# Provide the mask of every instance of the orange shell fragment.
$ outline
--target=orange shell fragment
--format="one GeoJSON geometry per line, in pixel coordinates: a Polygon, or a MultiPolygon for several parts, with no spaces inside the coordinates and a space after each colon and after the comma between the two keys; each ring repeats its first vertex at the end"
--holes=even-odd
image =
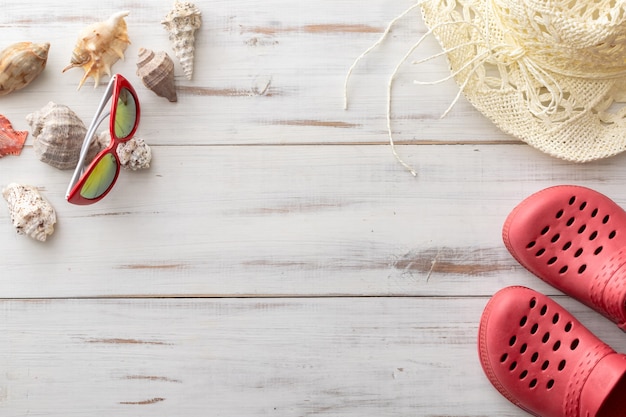
{"type": "Polygon", "coordinates": [[[15,131],[12,126],[11,122],[4,116],[0,114],[0,157],[8,155],[19,155],[23,147],[29,131],[15,131]]]}

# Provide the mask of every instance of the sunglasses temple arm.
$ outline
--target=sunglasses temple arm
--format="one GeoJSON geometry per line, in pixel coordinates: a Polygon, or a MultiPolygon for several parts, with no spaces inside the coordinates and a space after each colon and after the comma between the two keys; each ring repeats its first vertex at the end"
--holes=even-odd
{"type": "Polygon", "coordinates": [[[90,147],[96,137],[96,131],[98,127],[111,113],[107,111],[106,113],[102,114],[96,119],[94,119],[87,132],[81,148],[80,154],[79,161],[77,165],[82,167],[84,165],[87,154],[90,147]]]}
{"type": "Polygon", "coordinates": [[[81,149],[79,159],[68,188],[66,194],[68,196],[84,170],[85,160],[87,156],[89,148],[95,137],[96,130],[103,120],[110,115],[109,111],[103,114],[102,113],[112,95],[115,82],[115,77],[113,77],[108,85],[96,111],[95,116],[90,125],[85,136],[81,149]]]}
{"type": "Polygon", "coordinates": [[[102,114],[112,95],[116,77],[113,77],[109,83],[96,110],[95,115],[89,127],[81,148],[79,167],[83,163],[90,145],[93,140],[97,128],[110,113],[108,112],[102,114]]]}
{"type": "Polygon", "coordinates": [[[68,194],[74,186],[84,171],[85,167],[85,162],[88,152],[89,148],[91,144],[94,140],[96,136],[96,129],[105,118],[109,116],[109,112],[107,112],[94,121],[87,132],[82,146],[78,162],[66,194],[68,194]]]}

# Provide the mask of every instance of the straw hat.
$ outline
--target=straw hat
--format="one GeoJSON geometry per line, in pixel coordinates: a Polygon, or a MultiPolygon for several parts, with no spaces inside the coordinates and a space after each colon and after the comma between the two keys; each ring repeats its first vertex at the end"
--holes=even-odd
{"type": "Polygon", "coordinates": [[[626,0],[427,0],[420,5],[425,22],[446,52],[452,74],[467,99],[502,130],[553,156],[572,161],[583,162],[611,156],[626,150],[626,108],[615,104],[626,101],[626,0]]]}

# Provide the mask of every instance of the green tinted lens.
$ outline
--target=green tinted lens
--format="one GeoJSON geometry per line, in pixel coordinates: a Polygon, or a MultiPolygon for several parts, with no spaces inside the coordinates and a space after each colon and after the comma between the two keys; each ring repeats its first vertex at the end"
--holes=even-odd
{"type": "Polygon", "coordinates": [[[127,138],[135,125],[136,119],[136,103],[133,95],[127,88],[122,88],[119,94],[116,111],[114,117],[114,131],[116,138],[123,139],[127,138]]]}
{"type": "Polygon", "coordinates": [[[115,157],[111,153],[107,153],[96,165],[92,171],[81,189],[80,194],[83,198],[90,199],[94,199],[100,197],[108,190],[115,178],[118,167],[115,157]]]}

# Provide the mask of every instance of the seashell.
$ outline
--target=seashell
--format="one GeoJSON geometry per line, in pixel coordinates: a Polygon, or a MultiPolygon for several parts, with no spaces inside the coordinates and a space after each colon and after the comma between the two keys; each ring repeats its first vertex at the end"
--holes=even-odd
{"type": "Polygon", "coordinates": [[[35,44],[31,42],[20,42],[12,45],[3,50],[0,54],[0,95],[5,95],[25,87],[41,74],[46,65],[50,43],[35,44]]]}
{"type": "Polygon", "coordinates": [[[7,155],[19,155],[23,147],[29,131],[15,131],[12,126],[11,122],[4,116],[0,115],[0,157],[7,155]]]}
{"type": "Polygon", "coordinates": [[[18,234],[25,234],[36,240],[44,242],[54,231],[54,226],[56,222],[56,214],[54,209],[51,205],[39,192],[36,187],[11,183],[2,192],[3,196],[7,202],[12,223],[18,234]]]}
{"type": "MultiPolygon", "coordinates": [[[[135,171],[137,170],[149,168],[152,157],[151,148],[147,145],[143,139],[134,137],[129,140],[120,144],[116,150],[120,163],[123,168],[135,171]]],[[[106,131],[107,140],[110,140],[110,135],[106,131]]]]}
{"type": "MultiPolygon", "coordinates": [[[[45,107],[26,116],[27,121],[31,128],[34,139],[33,146],[35,153],[40,160],[52,166],[62,170],[69,169],[74,169],[79,160],[80,152],[87,130],[81,119],[67,106],[49,102],[45,107]]],[[[92,158],[98,150],[97,141],[94,140],[90,146],[88,157],[92,158]]]]}
{"type": "Polygon", "coordinates": [[[141,79],[144,85],[159,96],[167,98],[171,102],[177,102],[177,97],[174,79],[174,63],[168,54],[162,51],[155,53],[153,51],[143,48],[139,48],[139,56],[137,64],[137,74],[141,79]]]}
{"type": "Polygon", "coordinates": [[[63,69],[63,72],[75,67],[82,67],[85,73],[79,84],[78,89],[82,86],[88,77],[94,77],[94,88],[98,86],[101,76],[104,74],[111,76],[111,66],[120,59],[124,59],[124,52],[130,43],[127,32],[127,27],[124,17],[128,16],[129,11],[124,11],[113,14],[108,20],[93,24],[83,29],[80,33],[75,47],[72,56],[70,64],[63,69]]]}
{"type": "Polygon", "coordinates": [[[195,32],[201,25],[201,13],[197,7],[192,3],[188,2],[181,2],[176,0],[172,9],[161,23],[164,25],[169,34],[169,38],[176,56],[181,64],[184,73],[187,79],[191,80],[193,72],[195,32]]]}

